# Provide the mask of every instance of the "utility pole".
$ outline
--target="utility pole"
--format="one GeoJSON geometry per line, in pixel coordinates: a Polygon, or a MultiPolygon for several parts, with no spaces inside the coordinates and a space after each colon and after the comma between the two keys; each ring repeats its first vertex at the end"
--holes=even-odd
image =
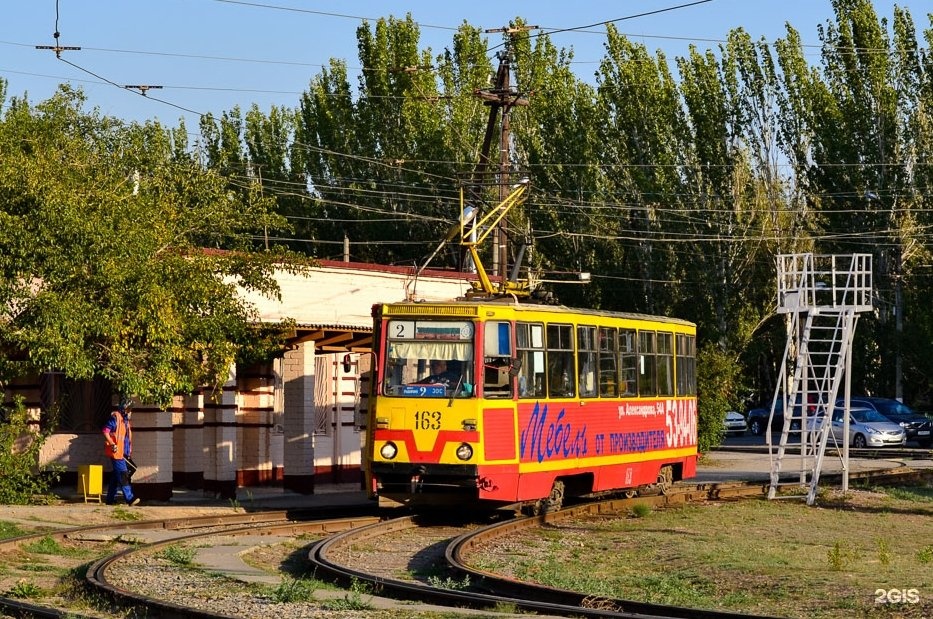
{"type": "MultiPolygon", "coordinates": [[[[494,88],[478,90],[474,93],[490,107],[486,130],[479,160],[474,172],[473,181],[474,186],[482,185],[482,178],[491,166],[490,155],[493,138],[497,128],[496,121],[500,111],[503,115],[499,125],[498,196],[500,203],[505,200],[510,193],[510,114],[512,107],[528,105],[528,100],[512,88],[511,81],[512,51],[511,38],[514,34],[538,28],[535,26],[524,26],[519,28],[507,28],[487,29],[486,33],[506,33],[509,38],[503,51],[496,53],[499,63],[494,88]]],[[[493,245],[494,249],[492,269],[504,282],[508,277],[508,236],[507,219],[503,217],[494,232],[493,245]]]]}

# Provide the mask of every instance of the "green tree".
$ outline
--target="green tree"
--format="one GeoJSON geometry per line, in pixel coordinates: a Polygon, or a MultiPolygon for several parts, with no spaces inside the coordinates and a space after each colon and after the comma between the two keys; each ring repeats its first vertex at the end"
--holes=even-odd
{"type": "Polygon", "coordinates": [[[154,123],[128,125],[83,109],[84,97],[64,86],[56,96],[35,106],[15,98],[0,123],[0,312],[0,350],[4,351],[6,375],[58,370],[75,379],[106,378],[120,391],[165,404],[173,394],[224,383],[232,361],[267,354],[276,337],[276,328],[259,329],[256,313],[238,294],[239,287],[277,295],[277,286],[271,275],[282,255],[253,251],[257,232],[283,223],[271,213],[271,204],[251,188],[240,194],[229,192],[225,178],[188,158],[178,159],[171,134],[154,123]]]}
{"type": "Polygon", "coordinates": [[[453,49],[433,57],[431,51],[418,49],[419,29],[410,16],[405,19],[380,19],[373,28],[368,22],[359,27],[357,37],[362,70],[357,91],[352,90],[344,62],[335,61],[314,79],[301,101],[297,148],[307,174],[307,183],[315,203],[310,206],[322,237],[335,242],[345,235],[354,243],[353,258],[391,263],[421,263],[459,215],[457,174],[464,171],[464,162],[474,161],[480,134],[482,105],[472,93],[484,85],[489,72],[483,42],[476,29],[463,26],[454,37],[453,49]]]}
{"type": "Polygon", "coordinates": [[[680,278],[678,257],[679,243],[667,233],[686,193],[681,172],[692,151],[687,122],[678,89],[665,56],[660,52],[652,56],[644,46],[630,41],[610,23],[607,30],[606,56],[601,63],[597,76],[598,141],[601,146],[598,158],[605,170],[604,193],[608,202],[619,207],[622,231],[617,240],[623,247],[623,259],[617,265],[616,273],[624,277],[605,297],[609,307],[659,314],[671,313],[685,295],[684,287],[674,285],[680,278]]]}

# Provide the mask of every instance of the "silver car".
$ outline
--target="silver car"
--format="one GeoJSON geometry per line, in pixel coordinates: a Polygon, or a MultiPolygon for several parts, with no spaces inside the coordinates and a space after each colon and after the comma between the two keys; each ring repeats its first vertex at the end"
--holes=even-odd
{"type": "MultiPolygon", "coordinates": [[[[903,446],[906,442],[906,432],[901,426],[891,421],[873,409],[853,407],[850,410],[849,444],[856,448],[892,446],[903,446]]],[[[843,431],[844,409],[840,408],[834,408],[831,420],[831,433],[836,442],[841,444],[843,431]]],[[[822,417],[818,417],[811,420],[807,427],[816,431],[822,421],[822,417]]]]}
{"type": "Polygon", "coordinates": [[[745,418],[741,413],[734,411],[727,411],[724,421],[725,434],[733,436],[740,436],[744,435],[747,429],[747,426],[745,418]]]}

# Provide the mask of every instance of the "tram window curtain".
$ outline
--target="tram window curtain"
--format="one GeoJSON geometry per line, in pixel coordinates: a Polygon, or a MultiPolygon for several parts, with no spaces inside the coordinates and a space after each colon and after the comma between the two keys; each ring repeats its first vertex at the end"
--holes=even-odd
{"type": "Polygon", "coordinates": [[[595,326],[577,326],[577,363],[579,374],[579,388],[581,397],[597,397],[597,382],[596,378],[597,362],[597,347],[596,334],[597,330],[595,326]]]}
{"type": "Polygon", "coordinates": [[[516,342],[517,352],[521,365],[518,376],[519,398],[539,398],[545,395],[545,382],[546,373],[544,345],[544,324],[516,322],[516,342]]]}
{"type": "Polygon", "coordinates": [[[391,358],[402,359],[444,359],[460,361],[469,361],[473,358],[472,353],[471,342],[465,342],[459,343],[430,341],[430,343],[412,342],[395,342],[390,346],[389,353],[391,358]]]}

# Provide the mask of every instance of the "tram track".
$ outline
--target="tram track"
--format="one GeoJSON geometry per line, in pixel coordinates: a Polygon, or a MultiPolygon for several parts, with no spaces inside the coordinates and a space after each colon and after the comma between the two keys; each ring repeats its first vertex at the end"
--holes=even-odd
{"type": "MultiPolygon", "coordinates": [[[[85,569],[88,586],[113,602],[115,607],[143,607],[160,616],[209,618],[255,616],[244,600],[241,610],[193,606],[183,592],[189,588],[185,581],[195,570],[157,572],[145,559],[133,566],[132,561],[173,544],[212,546],[221,540],[244,536],[293,538],[312,535],[322,539],[301,545],[319,577],[325,574],[343,583],[358,583],[368,594],[418,601],[435,605],[491,609],[510,606],[523,611],[555,615],[590,617],[735,617],[736,613],[640,604],[625,600],[610,600],[518,582],[471,567],[468,558],[495,537],[571,518],[622,513],[641,503],[657,507],[764,495],[766,484],[761,482],[737,482],[733,483],[677,484],[670,493],[589,503],[538,516],[479,523],[438,523],[412,517],[381,519],[372,513],[345,518],[316,511],[276,511],[89,526],[49,532],[0,542],[0,554],[44,536],[75,542],[114,532],[115,527],[140,533],[157,532],[163,539],[130,547],[94,561],[85,569]],[[180,581],[176,595],[151,596],[155,588],[140,584],[138,573],[180,581]],[[131,570],[121,577],[120,570],[131,570]]],[[[0,598],[0,610],[10,616],[55,617],[109,617],[106,612],[79,613],[42,607],[20,600],[0,598]]],[[[879,483],[915,479],[917,469],[871,470],[871,479],[879,483]]],[[[281,619],[291,615],[275,614],[281,619]]]]}
{"type": "Polygon", "coordinates": [[[414,529],[433,538],[441,537],[450,528],[415,516],[400,518],[387,523],[379,523],[333,536],[314,545],[309,558],[319,571],[325,571],[341,582],[363,581],[382,594],[440,605],[482,609],[514,608],[520,611],[549,615],[597,618],[698,617],[702,619],[733,619],[743,614],[732,612],[696,609],[601,598],[517,581],[472,568],[463,559],[468,553],[500,536],[566,519],[595,514],[623,513],[639,503],[655,506],[677,505],[729,498],[761,496],[765,489],[759,484],[733,483],[677,486],[670,493],[626,499],[622,498],[583,504],[547,514],[505,520],[450,538],[443,550],[444,569],[455,575],[446,579],[447,586],[439,587],[408,579],[397,578],[383,572],[377,574],[354,567],[348,559],[358,559],[357,549],[374,544],[373,540],[383,537],[399,538],[402,532],[414,529]]]}
{"type": "MultiPolygon", "coordinates": [[[[351,516],[350,521],[358,523],[360,518],[375,520],[376,516],[360,514],[374,511],[369,507],[342,507],[338,508],[309,508],[188,517],[134,522],[118,522],[44,531],[0,541],[0,557],[9,555],[47,538],[56,544],[67,544],[71,550],[78,549],[101,556],[100,547],[102,543],[131,544],[130,548],[106,555],[89,563],[85,560],[74,559],[72,569],[89,565],[84,573],[86,590],[95,596],[99,590],[121,608],[128,606],[159,608],[158,604],[144,595],[110,586],[106,574],[110,566],[120,558],[138,551],[149,551],[187,539],[195,539],[246,531],[254,531],[264,528],[272,535],[278,532],[294,532],[304,521],[309,527],[320,526],[319,522],[338,522],[336,530],[346,527],[347,518],[334,518],[339,514],[351,516]],[[163,538],[157,542],[140,543],[148,534],[163,538]]],[[[43,605],[12,597],[0,596],[0,616],[49,618],[60,617],[91,617],[126,616],[95,609],[79,611],[43,605]]],[[[184,610],[167,605],[158,616],[184,616],[184,610]]]]}

